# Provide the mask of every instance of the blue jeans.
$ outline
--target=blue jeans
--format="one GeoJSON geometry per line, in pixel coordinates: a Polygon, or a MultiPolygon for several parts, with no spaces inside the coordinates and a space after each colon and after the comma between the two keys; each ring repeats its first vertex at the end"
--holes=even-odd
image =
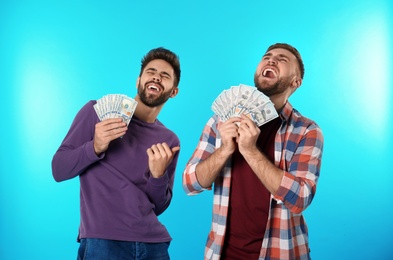
{"type": "Polygon", "coordinates": [[[101,239],[91,238],[83,238],[80,242],[80,247],[79,247],[77,260],[149,260],[170,260],[168,250],[170,242],[158,243],[147,243],[137,242],[121,241],[101,239]]]}

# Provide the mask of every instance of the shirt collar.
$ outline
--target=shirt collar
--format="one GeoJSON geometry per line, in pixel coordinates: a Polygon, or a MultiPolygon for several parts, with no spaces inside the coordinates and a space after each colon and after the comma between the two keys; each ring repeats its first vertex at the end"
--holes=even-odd
{"type": "Polygon", "coordinates": [[[287,101],[282,109],[280,113],[280,116],[283,120],[288,121],[293,110],[293,108],[291,104],[287,101]]]}

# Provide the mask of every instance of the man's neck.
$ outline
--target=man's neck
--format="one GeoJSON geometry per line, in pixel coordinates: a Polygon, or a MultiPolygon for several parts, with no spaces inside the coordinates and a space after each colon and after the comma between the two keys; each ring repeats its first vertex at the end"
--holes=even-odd
{"type": "Polygon", "coordinates": [[[279,114],[285,105],[287,101],[287,99],[282,97],[283,96],[279,97],[281,96],[276,97],[272,96],[274,97],[270,97],[270,99],[274,105],[275,109],[279,114]]]}
{"type": "Polygon", "coordinates": [[[137,97],[135,97],[135,99],[138,103],[134,112],[134,115],[139,119],[148,123],[154,123],[156,120],[163,106],[163,105],[155,107],[150,107],[146,105],[137,97]]]}

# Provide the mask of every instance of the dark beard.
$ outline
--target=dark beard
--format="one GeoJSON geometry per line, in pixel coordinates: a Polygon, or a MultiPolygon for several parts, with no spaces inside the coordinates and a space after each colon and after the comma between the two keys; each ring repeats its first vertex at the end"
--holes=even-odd
{"type": "Polygon", "coordinates": [[[291,77],[281,78],[273,85],[269,85],[265,82],[258,82],[258,75],[254,75],[254,83],[256,88],[264,94],[269,97],[273,96],[274,95],[283,93],[290,85],[291,83],[291,77]]]}
{"type": "Polygon", "coordinates": [[[150,95],[147,94],[145,89],[139,82],[138,89],[138,95],[142,103],[150,107],[156,107],[162,105],[169,99],[171,94],[171,90],[166,92],[161,93],[158,97],[154,97],[150,95]]]}

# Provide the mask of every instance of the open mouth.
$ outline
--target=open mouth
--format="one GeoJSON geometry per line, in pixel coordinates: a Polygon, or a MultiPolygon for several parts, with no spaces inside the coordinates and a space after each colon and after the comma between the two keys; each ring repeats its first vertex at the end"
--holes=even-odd
{"type": "Polygon", "coordinates": [[[147,89],[153,92],[157,92],[156,93],[160,92],[161,88],[160,87],[153,84],[148,84],[147,87],[147,89]]]}
{"type": "Polygon", "coordinates": [[[277,76],[277,75],[276,71],[270,68],[267,68],[263,70],[262,74],[264,77],[271,78],[276,78],[277,76]]]}

